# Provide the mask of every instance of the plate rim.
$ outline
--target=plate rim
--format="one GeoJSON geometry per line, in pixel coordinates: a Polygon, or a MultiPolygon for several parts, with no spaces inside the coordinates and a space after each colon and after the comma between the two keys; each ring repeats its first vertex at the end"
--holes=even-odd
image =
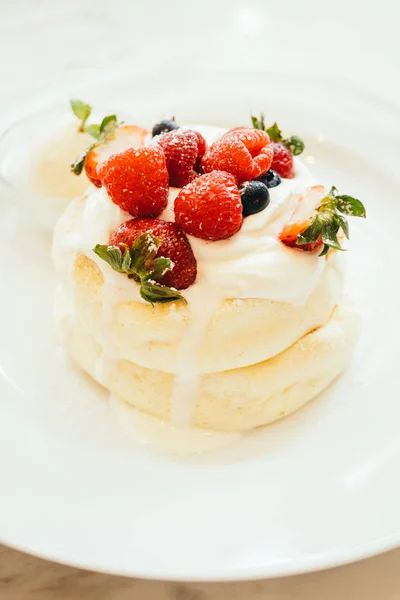
{"type": "MultiPolygon", "coordinates": [[[[0,534],[0,542],[10,548],[37,556],[43,559],[78,568],[110,574],[156,580],[172,581],[203,582],[218,581],[222,582],[260,579],[265,578],[275,578],[292,575],[297,575],[336,567],[365,559],[390,550],[400,546],[400,530],[392,534],[380,537],[367,543],[352,546],[345,550],[336,549],[330,552],[326,552],[319,557],[306,557],[298,561],[288,560],[281,564],[266,562],[263,567],[237,567],[232,571],[223,567],[208,575],[196,571],[183,573],[159,570],[155,572],[153,568],[145,569],[110,568],[97,562],[88,560],[86,564],[70,558],[66,554],[55,553],[46,547],[40,548],[16,542],[0,534]]],[[[18,115],[26,114],[26,108],[32,105],[32,100],[8,112],[0,115],[0,130],[11,123],[10,119],[18,115]]],[[[72,83],[68,82],[68,86],[57,89],[57,93],[52,90],[46,90],[35,97],[34,102],[40,102],[40,99],[52,97],[54,99],[71,87],[72,83]]],[[[352,85],[350,89],[354,91],[358,91],[374,102],[380,100],[379,94],[371,95],[371,90],[362,90],[358,85],[352,85]]],[[[223,69],[217,69],[214,73],[222,72],[232,76],[234,71],[223,69]]],[[[95,86],[101,82],[103,78],[91,81],[91,86],[95,86]]],[[[393,104],[390,106],[398,112],[399,107],[393,104]]],[[[381,97],[382,102],[387,102],[387,98],[381,97]]],[[[330,80],[331,86],[335,82],[330,80]]],[[[344,88],[345,93],[349,88],[344,88]]],[[[76,81],[77,85],[82,82],[76,81]]]]}
{"type": "Polygon", "coordinates": [[[111,568],[89,560],[84,562],[55,554],[48,550],[11,542],[0,536],[0,543],[9,548],[18,551],[52,562],[71,567],[104,574],[134,578],[145,579],[155,581],[159,580],[171,582],[205,583],[218,582],[222,583],[259,580],[264,579],[275,579],[292,576],[303,575],[335,568],[362,561],[398,548],[400,544],[400,531],[388,536],[384,536],[375,541],[365,544],[353,546],[346,551],[336,551],[332,553],[325,553],[321,559],[307,558],[299,562],[294,566],[292,560],[276,567],[274,563],[268,567],[247,568],[239,568],[224,570],[218,569],[218,573],[204,575],[199,572],[187,573],[166,571],[150,569],[111,568]]]}

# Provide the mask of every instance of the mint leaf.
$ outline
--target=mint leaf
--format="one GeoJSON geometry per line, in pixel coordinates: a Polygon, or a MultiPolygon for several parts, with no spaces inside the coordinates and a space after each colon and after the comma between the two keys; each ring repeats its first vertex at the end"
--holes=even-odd
{"type": "Polygon", "coordinates": [[[79,129],[79,131],[83,131],[86,121],[90,115],[92,109],[90,105],[85,103],[82,101],[73,98],[70,102],[71,108],[75,115],[81,122],[79,129]]]}
{"type": "Polygon", "coordinates": [[[322,224],[319,219],[314,219],[311,223],[308,228],[304,230],[302,234],[298,236],[296,243],[298,245],[312,243],[317,241],[321,234],[322,228],[322,224]]]}
{"type": "Polygon", "coordinates": [[[129,253],[125,250],[124,255],[118,246],[102,245],[96,245],[94,251],[100,258],[108,263],[112,268],[118,272],[128,272],[130,265],[130,258],[129,253]],[[126,257],[128,258],[128,262],[126,261],[126,257]]]}
{"type": "Polygon", "coordinates": [[[327,221],[324,227],[322,227],[321,234],[322,239],[324,244],[337,250],[343,250],[341,246],[337,237],[340,225],[335,221],[337,220],[333,218],[327,221]]]}
{"type": "Polygon", "coordinates": [[[291,136],[291,137],[283,141],[284,145],[288,148],[293,155],[296,156],[300,155],[304,150],[305,149],[305,145],[303,141],[297,136],[291,136]]]}
{"type": "Polygon", "coordinates": [[[260,118],[254,117],[256,116],[251,115],[251,119],[252,123],[254,129],[257,129],[265,131],[265,118],[263,113],[261,113],[260,116],[260,118]]]}
{"type": "Polygon", "coordinates": [[[100,126],[97,124],[90,124],[84,126],[84,131],[88,134],[95,138],[96,140],[100,140],[100,126]]]}
{"type": "Polygon", "coordinates": [[[99,126],[100,132],[100,139],[103,141],[107,141],[114,138],[115,134],[115,130],[118,128],[119,124],[116,115],[110,115],[105,117],[104,118],[99,126]]]}
{"type": "Polygon", "coordinates": [[[316,213],[311,223],[298,237],[296,242],[299,246],[317,241],[321,235],[324,246],[320,256],[325,255],[331,247],[342,252],[343,249],[338,239],[338,234],[340,229],[342,230],[347,239],[349,239],[349,228],[347,220],[344,215],[366,218],[366,213],[365,208],[361,201],[348,195],[339,195],[337,189],[333,186],[327,195],[321,201],[319,205],[316,209],[316,213]]]}
{"type": "Polygon", "coordinates": [[[366,211],[364,206],[361,201],[355,198],[348,195],[336,195],[336,206],[338,210],[342,213],[346,215],[364,218],[366,218],[366,211]]]}
{"type": "Polygon", "coordinates": [[[85,161],[88,153],[88,150],[87,150],[83,152],[70,164],[70,171],[76,175],[78,176],[82,173],[84,166],[85,161]]]}
{"type": "Polygon", "coordinates": [[[281,130],[276,122],[272,123],[274,124],[267,128],[266,129],[265,124],[264,114],[262,112],[259,119],[251,114],[251,119],[253,128],[262,130],[267,132],[272,142],[283,143],[290,151],[294,156],[300,155],[304,151],[305,145],[303,141],[297,136],[292,136],[286,139],[284,138],[281,130]]]}
{"type": "Polygon", "coordinates": [[[145,277],[149,274],[153,275],[154,261],[157,254],[160,243],[158,239],[150,233],[144,233],[134,241],[130,250],[130,254],[132,263],[132,268],[139,276],[143,274],[145,277]]]}
{"type": "Polygon", "coordinates": [[[347,239],[349,239],[349,226],[347,221],[346,218],[339,214],[336,214],[335,217],[336,222],[338,225],[343,231],[343,232],[347,239]]]}
{"type": "Polygon", "coordinates": [[[270,138],[273,142],[280,142],[283,140],[282,133],[279,127],[276,122],[266,130],[270,138]]]}
{"type": "Polygon", "coordinates": [[[104,143],[114,138],[116,129],[122,124],[118,122],[116,115],[109,115],[103,118],[102,122],[99,124],[92,124],[86,125],[86,121],[91,113],[91,107],[79,100],[71,100],[70,103],[74,114],[80,119],[81,123],[78,131],[85,132],[93,137],[96,141],[96,143],[92,145],[79,155],[75,161],[71,165],[71,170],[75,175],[79,175],[82,173],[87,155],[98,143],[104,143]]]}
{"type": "Polygon", "coordinates": [[[81,174],[84,167],[85,161],[87,156],[91,149],[95,147],[96,145],[97,144],[93,144],[90,146],[85,150],[71,163],[70,167],[70,171],[74,173],[75,175],[79,175],[81,174]]]}
{"type": "Polygon", "coordinates": [[[159,302],[165,303],[170,301],[184,299],[180,293],[176,290],[163,285],[157,282],[167,271],[173,269],[174,265],[170,259],[163,257],[157,257],[158,249],[161,241],[150,233],[144,233],[134,241],[131,248],[126,245],[122,251],[119,246],[101,245],[96,245],[94,251],[99,257],[110,265],[117,272],[124,273],[130,278],[140,284],[140,294],[143,299],[152,304],[159,302]]]}
{"type": "Polygon", "coordinates": [[[159,257],[154,260],[152,271],[152,276],[155,280],[160,279],[163,275],[174,267],[173,263],[169,258],[159,257]]]}
{"type": "Polygon", "coordinates": [[[183,299],[182,295],[177,291],[172,288],[170,288],[161,285],[151,280],[147,280],[142,283],[140,290],[140,294],[143,299],[148,302],[154,305],[154,303],[164,303],[173,301],[183,299]]]}
{"type": "Polygon", "coordinates": [[[330,250],[330,246],[326,244],[325,244],[321,252],[318,256],[321,257],[325,256],[328,252],[330,250]]]}

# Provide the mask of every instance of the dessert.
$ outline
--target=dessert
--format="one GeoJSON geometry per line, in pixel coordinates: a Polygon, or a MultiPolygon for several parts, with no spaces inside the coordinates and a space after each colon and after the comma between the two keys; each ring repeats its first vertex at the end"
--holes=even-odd
{"type": "Polygon", "coordinates": [[[210,126],[180,126],[174,119],[158,122],[149,133],[140,127],[120,125],[114,115],[94,131],[95,141],[72,166],[77,173],[84,169],[93,184],[80,199],[72,200],[56,227],[54,241],[54,261],[60,280],[57,295],[57,316],[68,352],[85,371],[111,392],[142,411],[178,425],[230,431],[242,431],[270,423],[297,410],[321,392],[348,364],[356,338],[356,323],[353,310],[343,304],[342,242],[349,234],[347,216],[366,217],[361,201],[318,184],[298,156],[305,146],[297,136],[285,139],[276,124],[267,128],[263,117],[253,119],[253,127],[238,126],[228,131],[210,126]]]}

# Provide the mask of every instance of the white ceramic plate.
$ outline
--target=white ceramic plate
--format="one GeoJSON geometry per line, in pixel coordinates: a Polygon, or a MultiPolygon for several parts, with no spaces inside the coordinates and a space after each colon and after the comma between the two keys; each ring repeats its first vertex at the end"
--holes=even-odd
{"type": "MultiPolygon", "coordinates": [[[[205,455],[181,458],[157,453],[135,442],[119,424],[102,389],[65,362],[52,334],[53,271],[50,262],[50,240],[44,233],[22,222],[17,210],[1,205],[0,386],[0,537],[2,542],[57,561],[114,573],[166,579],[235,579],[281,575],[323,568],[370,555],[400,543],[399,483],[400,457],[400,383],[396,351],[400,334],[398,266],[399,183],[397,149],[399,114],[392,105],[333,82],[315,81],[305,77],[258,73],[165,73],[138,79],[74,90],[91,102],[124,108],[147,125],[162,115],[174,113],[182,122],[204,122],[224,125],[247,124],[249,111],[265,111],[269,119],[277,119],[286,131],[304,136],[307,146],[306,159],[322,182],[363,198],[368,210],[368,221],[352,223],[352,247],[348,254],[349,286],[364,320],[356,355],[349,369],[328,391],[294,416],[251,434],[234,446],[205,455]]],[[[62,93],[47,96],[46,105],[59,103],[62,93]]]]}

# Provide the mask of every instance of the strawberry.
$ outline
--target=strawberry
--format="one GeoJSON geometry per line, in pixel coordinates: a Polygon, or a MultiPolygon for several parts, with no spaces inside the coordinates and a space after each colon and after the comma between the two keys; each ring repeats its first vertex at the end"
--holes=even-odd
{"type": "Polygon", "coordinates": [[[322,248],[323,241],[321,236],[314,242],[298,245],[297,242],[299,238],[307,229],[310,225],[312,221],[311,217],[310,219],[299,223],[294,223],[286,225],[283,229],[279,235],[279,239],[287,246],[310,252],[314,251],[318,248],[322,248]]]}
{"type": "Polygon", "coordinates": [[[271,145],[274,153],[272,162],[271,167],[280,177],[285,178],[293,178],[295,175],[293,161],[293,157],[291,152],[283,143],[279,142],[272,142],[271,145]]]}
{"type": "Polygon", "coordinates": [[[97,187],[101,187],[101,182],[97,172],[98,166],[113,154],[118,153],[130,147],[137,148],[143,146],[148,132],[145,130],[135,125],[128,125],[122,127],[115,114],[104,117],[99,125],[92,123],[88,125],[86,123],[91,114],[92,108],[89,104],[77,99],[70,100],[71,109],[79,121],[78,131],[86,133],[93,137],[95,141],[83,152],[76,159],[71,165],[71,171],[76,175],[80,175],[85,167],[86,174],[89,180],[97,187]]]}
{"type": "Polygon", "coordinates": [[[226,133],[218,140],[211,145],[204,155],[201,164],[203,172],[207,173],[214,170],[225,171],[235,176],[239,184],[258,177],[269,170],[272,162],[273,152],[269,144],[270,140],[266,132],[244,127],[238,127],[226,133]]]}
{"type": "MultiPolygon", "coordinates": [[[[321,249],[320,257],[326,254],[332,249],[342,251],[341,241],[344,235],[349,240],[349,225],[345,216],[366,218],[365,208],[361,201],[351,196],[339,194],[336,188],[332,187],[328,193],[319,200],[313,211],[313,215],[306,219],[295,219],[303,212],[299,203],[299,210],[294,213],[294,221],[288,223],[279,234],[279,239],[288,246],[311,252],[317,249],[321,249]]],[[[323,195],[324,191],[323,186],[312,186],[308,197],[311,201],[315,193],[323,195]]],[[[304,197],[300,202],[304,201],[304,197]]]]}
{"type": "Polygon", "coordinates": [[[186,233],[207,240],[220,240],[229,238],[240,230],[243,221],[241,197],[233,175],[219,171],[213,171],[199,177],[183,188],[175,200],[174,206],[175,220],[186,233]]]}
{"type": "Polygon", "coordinates": [[[158,219],[132,219],[122,224],[112,233],[109,243],[112,246],[119,246],[122,250],[127,246],[131,248],[135,240],[145,233],[150,233],[159,240],[160,244],[156,256],[170,259],[173,263],[173,267],[156,280],[160,284],[180,290],[185,289],[192,285],[196,279],[197,265],[191,246],[186,236],[176,223],[163,221],[158,219]]]}
{"type": "Polygon", "coordinates": [[[142,298],[153,305],[157,303],[164,303],[176,300],[185,300],[178,289],[185,289],[195,282],[197,271],[197,263],[188,240],[177,224],[156,219],[133,219],[122,224],[111,236],[109,245],[96,245],[94,251],[98,257],[105,261],[116,271],[126,275],[140,285],[139,292],[142,298]]]}
{"type": "Polygon", "coordinates": [[[183,187],[199,176],[198,169],[200,161],[206,149],[206,143],[202,135],[192,130],[179,128],[164,134],[157,138],[157,142],[162,148],[165,154],[167,167],[169,175],[169,182],[172,187],[183,187]]]}
{"type": "Polygon", "coordinates": [[[101,182],[98,173],[98,167],[111,156],[129,148],[138,148],[144,145],[148,131],[135,125],[127,125],[116,129],[115,128],[114,137],[99,145],[94,145],[89,151],[86,157],[85,164],[85,172],[90,181],[97,187],[101,187],[101,182]]]}
{"type": "Polygon", "coordinates": [[[168,199],[168,175],[164,153],[158,145],[137,148],[130,148],[118,154],[114,154],[99,166],[97,172],[102,184],[106,189],[113,202],[123,210],[128,212],[134,217],[156,217],[166,208],[168,199]]]}

